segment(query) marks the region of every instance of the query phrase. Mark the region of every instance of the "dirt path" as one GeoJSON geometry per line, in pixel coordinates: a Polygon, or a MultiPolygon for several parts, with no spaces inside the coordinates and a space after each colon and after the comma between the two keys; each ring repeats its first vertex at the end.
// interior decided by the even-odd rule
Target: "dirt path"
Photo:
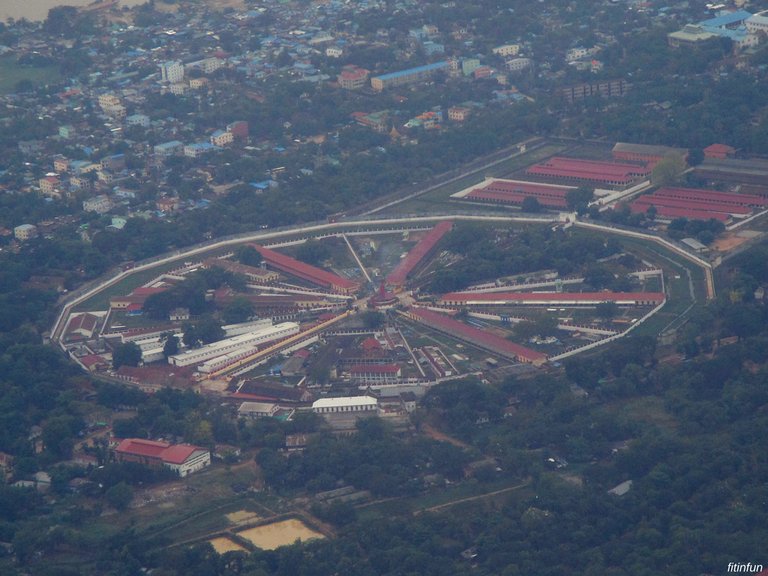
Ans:
{"type": "Polygon", "coordinates": [[[466,449],[472,448],[469,445],[457,439],[447,435],[437,430],[429,424],[424,423],[421,427],[421,431],[427,436],[435,440],[440,441],[447,442],[455,446],[466,449]]]}
{"type": "Polygon", "coordinates": [[[425,512],[433,512],[454,506],[454,505],[486,498],[513,491],[526,487],[530,484],[530,480],[527,480],[520,484],[495,491],[474,496],[467,497],[459,499],[442,504],[415,511],[414,516],[425,512]]]}

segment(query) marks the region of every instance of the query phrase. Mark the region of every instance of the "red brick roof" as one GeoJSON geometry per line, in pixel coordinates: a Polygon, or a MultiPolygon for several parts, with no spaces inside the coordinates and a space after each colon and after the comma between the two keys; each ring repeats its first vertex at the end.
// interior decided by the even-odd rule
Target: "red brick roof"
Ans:
{"type": "Polygon", "coordinates": [[[258,245],[252,244],[252,245],[270,265],[289,273],[316,284],[332,288],[339,288],[350,291],[355,290],[360,287],[358,283],[341,277],[332,273],[310,265],[295,259],[291,257],[258,245]]]}
{"type": "Polygon", "coordinates": [[[674,198],[719,204],[731,204],[741,206],[764,206],[768,205],[768,198],[754,194],[748,194],[723,192],[705,189],[674,187],[663,187],[655,191],[650,197],[665,197],[674,198]]]}
{"type": "Polygon", "coordinates": [[[400,286],[405,282],[406,278],[435,246],[445,234],[451,230],[453,224],[449,221],[444,221],[439,223],[418,243],[411,250],[407,255],[390,274],[386,277],[386,284],[400,286]]]}
{"type": "Polygon", "coordinates": [[[128,438],[121,441],[115,450],[116,453],[161,460],[165,463],[174,464],[181,464],[197,451],[204,450],[204,448],[187,444],[183,444],[173,445],[167,442],[132,438],[128,438]]]}
{"type": "Polygon", "coordinates": [[[122,440],[115,450],[115,452],[120,453],[151,458],[160,458],[163,451],[169,447],[171,443],[141,439],[129,438],[122,440]]]}
{"type": "Polygon", "coordinates": [[[521,361],[538,362],[546,360],[547,355],[520,345],[516,344],[494,334],[468,326],[443,314],[422,308],[411,308],[409,312],[411,316],[423,323],[435,328],[443,332],[454,335],[480,347],[510,357],[514,357],[521,361]]]}
{"type": "Polygon", "coordinates": [[[724,154],[732,154],[735,152],[735,148],[731,147],[731,146],[719,143],[715,143],[703,149],[705,155],[711,154],[715,154],[719,155],[724,154]]]}
{"type": "Polygon", "coordinates": [[[182,464],[197,451],[204,450],[204,448],[187,444],[180,444],[178,445],[173,445],[163,451],[161,457],[164,462],[172,464],[182,464]]]}
{"type": "Polygon", "coordinates": [[[593,301],[602,302],[638,301],[647,302],[662,302],[665,294],[654,292],[606,292],[560,293],[553,292],[549,293],[492,292],[475,293],[467,292],[457,292],[444,294],[441,299],[444,302],[473,302],[547,302],[555,300],[566,302],[580,303],[593,301]]]}
{"type": "Polygon", "coordinates": [[[553,157],[527,169],[527,173],[535,175],[577,179],[603,183],[630,183],[639,177],[649,175],[651,170],[645,165],[640,165],[610,162],[606,162],[560,157],[553,157]]]}

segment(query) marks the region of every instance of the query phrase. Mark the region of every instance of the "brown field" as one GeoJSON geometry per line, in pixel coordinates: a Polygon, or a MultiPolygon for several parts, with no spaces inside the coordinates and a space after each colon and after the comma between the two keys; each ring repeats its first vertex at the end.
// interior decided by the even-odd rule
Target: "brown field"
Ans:
{"type": "Polygon", "coordinates": [[[282,546],[293,544],[296,540],[305,541],[318,538],[324,538],[324,535],[311,529],[300,520],[296,519],[290,519],[248,529],[238,533],[238,536],[250,541],[259,548],[266,550],[272,550],[282,546]]]}
{"type": "Polygon", "coordinates": [[[748,240],[748,238],[738,236],[732,232],[724,235],[716,240],[712,245],[713,249],[719,252],[727,252],[735,248],[748,240]]]}
{"type": "Polygon", "coordinates": [[[236,551],[247,551],[246,549],[232,540],[226,537],[219,537],[213,539],[209,541],[210,543],[218,554],[224,554],[225,552],[236,551]]]}

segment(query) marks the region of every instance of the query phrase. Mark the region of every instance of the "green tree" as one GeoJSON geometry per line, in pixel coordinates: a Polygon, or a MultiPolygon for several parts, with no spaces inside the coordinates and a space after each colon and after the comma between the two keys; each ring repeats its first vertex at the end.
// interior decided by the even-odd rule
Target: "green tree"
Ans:
{"type": "Polygon", "coordinates": [[[595,308],[596,315],[604,320],[609,320],[613,318],[618,314],[619,310],[618,305],[614,302],[600,302],[595,308]]]}
{"type": "Polygon", "coordinates": [[[105,493],[105,497],[110,506],[120,511],[125,510],[130,504],[133,498],[133,491],[129,485],[125,482],[121,481],[108,489],[105,493]]]}
{"type": "Polygon", "coordinates": [[[581,215],[587,212],[589,202],[592,200],[594,193],[593,189],[581,186],[566,193],[566,202],[569,209],[575,211],[581,215]]]}
{"type": "Polygon", "coordinates": [[[227,303],[222,311],[221,316],[222,319],[225,324],[231,324],[245,322],[253,316],[254,312],[254,306],[246,297],[238,296],[228,303],[227,303]]]}
{"type": "Polygon", "coordinates": [[[255,267],[260,266],[263,260],[261,255],[252,245],[241,245],[235,251],[235,259],[242,264],[255,267]]]}
{"type": "Polygon", "coordinates": [[[132,342],[118,344],[113,351],[113,368],[116,370],[124,365],[129,366],[138,366],[142,358],[142,352],[139,346],[132,342]]]}
{"type": "Polygon", "coordinates": [[[299,246],[296,252],[296,258],[311,265],[318,265],[325,260],[329,258],[331,254],[330,249],[326,245],[314,240],[310,240],[299,246]]]}
{"type": "Polygon", "coordinates": [[[382,327],[384,323],[384,315],[380,312],[371,310],[367,310],[361,314],[362,318],[363,324],[367,329],[377,329],[382,327]]]}
{"type": "Polygon", "coordinates": [[[659,161],[653,169],[651,176],[651,181],[654,185],[661,186],[666,186],[674,184],[679,181],[687,166],[683,158],[677,155],[670,155],[659,161]]]}
{"type": "Polygon", "coordinates": [[[542,207],[540,203],[537,198],[530,196],[526,196],[523,200],[521,205],[521,209],[523,212],[536,213],[541,211],[542,207]]]}
{"type": "Polygon", "coordinates": [[[163,348],[163,354],[167,360],[167,358],[176,354],[179,352],[179,340],[177,336],[171,333],[165,340],[163,348]]]}

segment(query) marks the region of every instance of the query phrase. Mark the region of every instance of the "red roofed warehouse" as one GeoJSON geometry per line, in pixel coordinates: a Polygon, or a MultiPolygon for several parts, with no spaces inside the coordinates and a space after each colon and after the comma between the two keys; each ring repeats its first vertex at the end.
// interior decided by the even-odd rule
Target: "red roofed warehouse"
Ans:
{"type": "Polygon", "coordinates": [[[658,217],[670,219],[680,217],[705,220],[712,219],[726,221],[729,217],[738,218],[744,218],[752,213],[752,207],[763,207],[768,205],[768,200],[762,196],[721,192],[703,189],[695,189],[672,187],[663,187],[652,194],[639,197],[629,206],[633,213],[646,213],[649,207],[654,206],[658,217]]]}
{"type": "Polygon", "coordinates": [[[543,364],[547,358],[545,354],[514,343],[496,335],[466,325],[443,314],[422,308],[412,308],[407,312],[408,317],[439,331],[478,347],[517,361],[537,365],[543,364]]]}
{"type": "Polygon", "coordinates": [[[552,306],[593,306],[606,302],[613,302],[620,306],[656,306],[666,299],[663,293],[649,292],[641,292],[637,293],[625,292],[553,293],[525,293],[507,292],[485,293],[466,293],[461,292],[444,294],[439,303],[448,306],[494,306],[517,305],[552,306]]]}
{"type": "Polygon", "coordinates": [[[386,285],[396,290],[401,290],[403,287],[407,278],[433,249],[446,233],[450,231],[452,227],[452,223],[448,221],[443,221],[438,224],[419,242],[410,251],[407,255],[390,274],[386,277],[386,285]]]}
{"type": "Polygon", "coordinates": [[[360,287],[359,283],[339,276],[316,267],[299,261],[291,257],[258,245],[251,245],[260,253],[269,266],[307,281],[314,284],[322,286],[338,293],[347,294],[354,294],[360,287]]]}
{"type": "Polygon", "coordinates": [[[579,182],[620,187],[629,185],[639,179],[649,177],[652,169],[647,165],[595,161],[561,157],[552,157],[527,169],[527,174],[543,177],[579,182]]]}
{"type": "Polygon", "coordinates": [[[173,445],[166,442],[129,438],[121,441],[115,449],[115,456],[119,462],[134,462],[149,466],[164,466],[177,472],[179,476],[184,477],[191,473],[202,469],[210,465],[211,460],[209,451],[201,447],[185,444],[173,445]]]}
{"type": "Polygon", "coordinates": [[[488,181],[481,186],[472,190],[464,196],[464,200],[478,201],[491,203],[521,205],[527,197],[535,198],[539,204],[548,208],[563,209],[567,207],[566,195],[576,187],[522,181],[493,179],[488,181]]]}

